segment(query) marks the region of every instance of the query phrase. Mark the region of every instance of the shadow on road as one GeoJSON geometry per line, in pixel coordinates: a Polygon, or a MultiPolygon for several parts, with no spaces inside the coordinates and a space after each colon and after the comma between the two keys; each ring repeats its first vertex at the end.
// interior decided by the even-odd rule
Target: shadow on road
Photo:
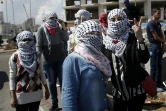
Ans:
{"type": "Polygon", "coordinates": [[[144,109],[148,111],[157,111],[155,110],[160,111],[165,111],[163,110],[157,110],[160,109],[162,106],[162,108],[166,107],[165,105],[159,104],[155,104],[151,105],[144,105],[144,109]]]}
{"type": "Polygon", "coordinates": [[[162,60],[162,81],[166,81],[166,58],[165,56],[162,60]]]}
{"type": "Polygon", "coordinates": [[[9,81],[7,73],[3,71],[0,71],[0,91],[3,87],[4,83],[9,81]]]}

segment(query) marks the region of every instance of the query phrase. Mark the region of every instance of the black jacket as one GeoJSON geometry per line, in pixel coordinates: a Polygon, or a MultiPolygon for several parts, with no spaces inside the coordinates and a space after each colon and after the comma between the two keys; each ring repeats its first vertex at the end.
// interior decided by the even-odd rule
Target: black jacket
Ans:
{"type": "MultiPolygon", "coordinates": [[[[137,39],[136,38],[134,33],[130,32],[129,35],[129,36],[126,49],[124,53],[124,58],[126,62],[126,66],[125,64],[123,64],[125,67],[125,71],[124,75],[125,81],[126,82],[128,86],[133,87],[135,87],[139,85],[146,77],[148,73],[146,72],[144,68],[141,67],[140,63],[142,63],[144,64],[148,62],[150,56],[148,50],[146,46],[145,45],[145,50],[141,50],[141,48],[138,49],[137,39]]],[[[116,87],[116,85],[114,81],[115,81],[115,71],[113,67],[112,58],[112,52],[110,50],[103,48],[102,50],[104,54],[111,62],[110,64],[112,69],[112,75],[111,79],[114,86],[116,87]]]]}

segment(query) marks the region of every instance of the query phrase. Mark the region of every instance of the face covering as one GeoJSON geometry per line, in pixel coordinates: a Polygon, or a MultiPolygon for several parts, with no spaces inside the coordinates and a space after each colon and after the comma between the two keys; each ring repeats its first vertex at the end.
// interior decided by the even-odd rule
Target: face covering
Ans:
{"type": "Polygon", "coordinates": [[[126,46],[129,34],[130,28],[128,26],[128,20],[126,15],[123,10],[119,9],[115,9],[111,11],[110,12],[108,15],[108,26],[107,35],[104,39],[103,37],[103,42],[105,46],[105,48],[111,50],[117,57],[121,57],[123,54],[126,48],[126,46]],[[113,21],[112,19],[116,16],[118,16],[122,18],[121,20],[117,20],[113,21]]]}
{"type": "Polygon", "coordinates": [[[35,45],[35,41],[32,33],[28,31],[24,31],[20,33],[19,33],[16,38],[18,46],[18,50],[17,50],[19,61],[20,59],[20,63],[25,69],[29,74],[30,79],[31,78],[34,77],[37,65],[37,58],[35,45]]]}
{"type": "Polygon", "coordinates": [[[108,59],[104,56],[102,52],[101,53],[102,41],[101,30],[99,24],[94,21],[88,20],[89,21],[85,21],[79,25],[78,26],[75,31],[75,35],[77,38],[77,44],[74,50],[77,53],[98,68],[99,68],[100,71],[107,76],[111,76],[112,72],[109,63],[110,63],[108,59]],[[98,34],[96,33],[97,31],[98,33],[98,34]]]}

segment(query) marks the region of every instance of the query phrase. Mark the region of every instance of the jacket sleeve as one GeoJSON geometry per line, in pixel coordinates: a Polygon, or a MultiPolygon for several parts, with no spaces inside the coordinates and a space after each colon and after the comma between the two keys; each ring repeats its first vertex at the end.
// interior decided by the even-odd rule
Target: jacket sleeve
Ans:
{"type": "Polygon", "coordinates": [[[46,79],[44,72],[43,65],[43,59],[40,59],[39,62],[40,75],[42,84],[44,85],[47,84],[46,79]]]}
{"type": "Polygon", "coordinates": [[[39,56],[40,59],[42,51],[43,41],[43,34],[42,36],[43,28],[41,27],[40,26],[37,32],[36,41],[36,50],[39,56]]]}
{"type": "Polygon", "coordinates": [[[149,61],[150,55],[147,47],[144,42],[142,43],[138,43],[137,41],[137,45],[138,51],[136,55],[137,56],[137,60],[141,63],[145,64],[149,61]]]}
{"type": "Polygon", "coordinates": [[[69,40],[69,36],[67,30],[60,29],[60,35],[62,39],[63,42],[67,42],[69,40]]]}
{"type": "Polygon", "coordinates": [[[10,90],[16,90],[16,79],[17,67],[16,63],[13,61],[14,57],[14,55],[13,53],[9,60],[9,86],[10,90]]]}
{"type": "Polygon", "coordinates": [[[61,94],[62,107],[63,111],[79,111],[78,107],[78,103],[77,103],[79,88],[80,84],[78,83],[80,83],[80,79],[78,78],[81,78],[77,76],[79,76],[79,68],[73,68],[76,67],[72,65],[74,65],[71,57],[68,56],[65,60],[63,64],[63,68],[62,72],[63,70],[62,77],[63,79],[62,84],[62,96],[61,94]]]}

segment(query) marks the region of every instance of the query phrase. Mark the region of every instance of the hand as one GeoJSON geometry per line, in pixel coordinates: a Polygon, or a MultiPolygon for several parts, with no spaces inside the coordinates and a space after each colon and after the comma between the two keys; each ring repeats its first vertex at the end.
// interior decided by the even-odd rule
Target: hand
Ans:
{"type": "Polygon", "coordinates": [[[60,23],[63,29],[65,29],[66,28],[64,22],[64,21],[59,19],[59,23],[60,23]]]}
{"type": "Polygon", "coordinates": [[[139,42],[143,41],[142,31],[141,27],[142,19],[141,17],[139,22],[137,22],[137,21],[134,17],[134,25],[132,27],[133,31],[134,30],[136,38],[137,38],[137,40],[141,41],[139,42]]]}
{"type": "Polygon", "coordinates": [[[45,100],[47,100],[49,98],[50,94],[48,90],[46,90],[45,93],[45,100]]]}
{"type": "Polygon", "coordinates": [[[69,54],[73,52],[74,51],[74,47],[69,50],[69,54]]]}
{"type": "Polygon", "coordinates": [[[15,98],[11,97],[10,100],[11,107],[15,108],[17,105],[17,99],[14,97],[15,98]]]}

